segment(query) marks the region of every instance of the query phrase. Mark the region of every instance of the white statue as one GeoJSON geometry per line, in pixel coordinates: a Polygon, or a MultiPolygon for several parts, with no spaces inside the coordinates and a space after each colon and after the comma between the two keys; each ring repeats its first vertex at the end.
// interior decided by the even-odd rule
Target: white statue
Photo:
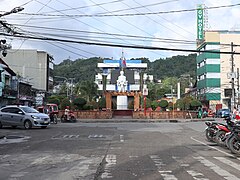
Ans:
{"type": "Polygon", "coordinates": [[[126,76],[124,76],[124,71],[120,71],[120,76],[119,76],[117,81],[118,91],[121,92],[125,92],[126,91],[125,87],[126,88],[128,81],[126,80],[126,76]]]}

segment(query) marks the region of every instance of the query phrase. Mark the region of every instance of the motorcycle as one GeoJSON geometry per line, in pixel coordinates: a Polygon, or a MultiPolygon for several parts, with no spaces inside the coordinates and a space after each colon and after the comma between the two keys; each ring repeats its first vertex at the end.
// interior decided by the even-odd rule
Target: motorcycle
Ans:
{"type": "Polygon", "coordinates": [[[212,142],[216,142],[214,141],[215,139],[215,137],[218,130],[216,126],[220,123],[217,122],[207,121],[205,123],[207,126],[205,130],[205,134],[208,141],[212,142]]]}
{"type": "Polygon", "coordinates": [[[235,121],[233,120],[229,117],[230,118],[225,118],[226,122],[226,124],[222,124],[216,125],[217,130],[218,129],[215,136],[215,139],[214,139],[216,143],[220,146],[226,146],[226,142],[225,142],[227,138],[230,135],[233,125],[234,127],[235,121]]]}
{"type": "Polygon", "coordinates": [[[61,117],[61,122],[76,122],[76,118],[74,113],[72,112],[74,111],[69,111],[68,115],[63,114],[61,117]]]}
{"type": "Polygon", "coordinates": [[[228,139],[228,143],[227,143],[229,148],[232,153],[240,155],[240,125],[238,124],[237,124],[233,126],[232,133],[228,139]]]}

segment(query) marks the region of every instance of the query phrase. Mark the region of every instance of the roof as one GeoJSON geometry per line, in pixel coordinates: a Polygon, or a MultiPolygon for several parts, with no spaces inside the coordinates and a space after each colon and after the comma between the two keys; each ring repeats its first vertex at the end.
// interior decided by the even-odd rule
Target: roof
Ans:
{"type": "Polygon", "coordinates": [[[4,60],[0,58],[0,64],[2,64],[6,66],[4,69],[10,74],[13,76],[16,76],[16,74],[8,65],[5,61],[2,61],[4,60]]]}

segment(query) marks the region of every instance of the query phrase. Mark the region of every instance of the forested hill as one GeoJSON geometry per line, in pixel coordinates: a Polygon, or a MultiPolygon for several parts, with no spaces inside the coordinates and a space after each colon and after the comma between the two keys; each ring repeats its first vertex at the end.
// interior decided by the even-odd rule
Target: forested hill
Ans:
{"type": "MultiPolygon", "coordinates": [[[[184,74],[189,74],[192,76],[190,77],[195,77],[196,71],[196,54],[191,54],[187,56],[185,56],[179,55],[164,59],[159,59],[152,62],[149,61],[148,58],[135,58],[137,59],[141,59],[143,63],[144,62],[148,64],[148,71],[147,69],[148,74],[152,74],[154,77],[154,79],[162,79],[166,77],[179,77],[184,74]]],[[[74,61],[69,60],[65,60],[59,64],[58,65],[54,65],[54,70],[53,72],[54,76],[60,76],[68,78],[75,78],[75,82],[87,80],[94,81],[95,77],[95,76],[99,70],[97,67],[97,63],[103,62],[103,59],[98,57],[92,57],[94,58],[84,59],[78,59],[74,61]]]]}

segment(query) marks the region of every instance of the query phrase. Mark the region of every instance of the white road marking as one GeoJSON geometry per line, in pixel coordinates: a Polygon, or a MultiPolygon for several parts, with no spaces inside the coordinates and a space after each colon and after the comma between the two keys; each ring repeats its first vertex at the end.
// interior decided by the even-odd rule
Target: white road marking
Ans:
{"type": "MultiPolygon", "coordinates": [[[[188,174],[192,176],[194,178],[192,179],[199,180],[210,180],[207,178],[205,178],[203,174],[194,170],[190,169],[192,170],[186,170],[188,174]]],[[[189,164],[185,163],[184,163],[182,159],[179,158],[181,157],[172,156],[172,158],[176,160],[180,165],[181,167],[185,167],[186,169],[186,167],[191,168],[189,164]]]]}
{"type": "Polygon", "coordinates": [[[196,159],[207,167],[208,167],[218,174],[219,175],[223,177],[224,179],[231,180],[238,180],[239,178],[233,175],[227,171],[221,168],[215,164],[208,160],[203,157],[199,156],[200,157],[192,157],[196,159]]]}
{"type": "Polygon", "coordinates": [[[240,168],[240,165],[229,160],[229,159],[222,157],[213,157],[216,159],[222,162],[223,163],[224,163],[238,170],[239,172],[240,168]]]}
{"type": "Polygon", "coordinates": [[[116,149],[121,149],[121,147],[110,147],[110,149],[116,150],[114,149],[118,150],[116,149]]]}
{"type": "Polygon", "coordinates": [[[113,178],[112,174],[111,173],[112,168],[116,165],[117,161],[116,159],[116,155],[107,155],[105,159],[106,160],[106,164],[104,169],[104,173],[102,173],[101,178],[113,178]]]}
{"type": "Polygon", "coordinates": [[[177,180],[177,179],[174,175],[170,174],[173,172],[171,171],[160,171],[158,172],[162,175],[160,176],[163,176],[163,179],[166,180],[177,180]]]}
{"type": "Polygon", "coordinates": [[[157,167],[159,173],[160,173],[164,180],[177,180],[177,178],[173,175],[171,170],[162,170],[162,167],[167,165],[165,164],[164,164],[158,155],[150,155],[150,157],[153,161],[154,162],[156,167],[157,167]]]}
{"type": "Polygon", "coordinates": [[[124,142],[124,135],[120,135],[120,142],[124,142]]]}
{"type": "Polygon", "coordinates": [[[211,148],[220,152],[226,155],[233,157],[235,157],[235,156],[229,153],[223,151],[215,147],[210,146],[207,144],[192,137],[191,138],[191,139],[199,143],[209,147],[210,148],[211,148]]]}
{"type": "Polygon", "coordinates": [[[129,158],[138,158],[138,156],[129,156],[129,158]]]}
{"type": "Polygon", "coordinates": [[[16,173],[15,173],[11,175],[10,176],[10,180],[12,179],[16,179],[14,180],[19,179],[20,179],[26,175],[26,174],[30,172],[18,172],[16,173]]]}
{"type": "Polygon", "coordinates": [[[193,179],[198,180],[210,180],[207,178],[205,178],[203,174],[192,170],[189,170],[187,171],[189,175],[190,174],[193,178],[193,179]]]}
{"type": "Polygon", "coordinates": [[[68,136],[69,135],[64,135],[63,138],[67,138],[68,136]]]}

